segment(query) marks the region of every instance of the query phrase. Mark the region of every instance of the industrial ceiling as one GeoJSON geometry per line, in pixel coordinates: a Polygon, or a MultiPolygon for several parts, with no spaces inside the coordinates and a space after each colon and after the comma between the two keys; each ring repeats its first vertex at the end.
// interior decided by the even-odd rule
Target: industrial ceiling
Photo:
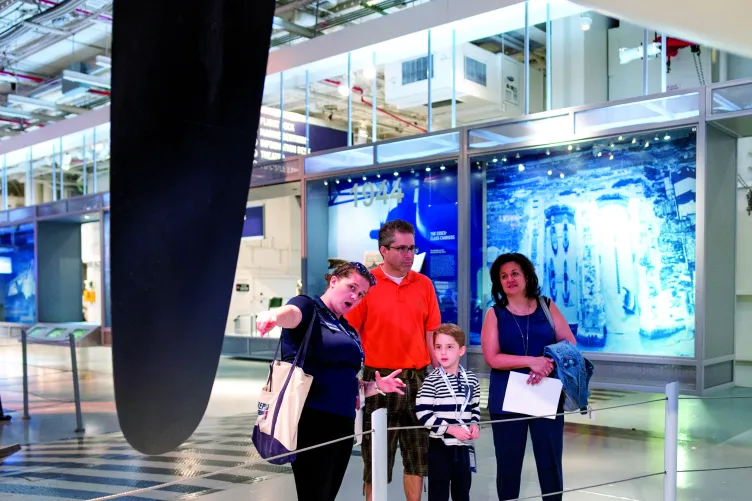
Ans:
{"type": "MultiPolygon", "coordinates": [[[[112,33],[112,0],[0,0],[0,138],[6,138],[109,104],[112,33]]],[[[345,1],[339,0],[279,0],[277,6],[271,43],[272,49],[296,43],[428,1],[424,0],[345,1]]]]}

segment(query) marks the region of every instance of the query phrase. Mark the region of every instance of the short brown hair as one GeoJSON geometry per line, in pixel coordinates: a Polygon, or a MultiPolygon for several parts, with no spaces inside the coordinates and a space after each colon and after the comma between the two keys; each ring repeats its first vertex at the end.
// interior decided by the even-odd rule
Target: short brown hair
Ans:
{"type": "Polygon", "coordinates": [[[401,233],[415,235],[415,230],[412,224],[403,220],[394,220],[386,223],[381,227],[378,236],[378,240],[379,250],[382,246],[388,248],[395,240],[395,233],[401,233]]]}
{"type": "Polygon", "coordinates": [[[439,326],[434,332],[434,343],[436,335],[443,334],[452,337],[457,343],[460,348],[465,346],[466,340],[466,335],[462,329],[458,325],[450,323],[444,323],[439,326]]]}

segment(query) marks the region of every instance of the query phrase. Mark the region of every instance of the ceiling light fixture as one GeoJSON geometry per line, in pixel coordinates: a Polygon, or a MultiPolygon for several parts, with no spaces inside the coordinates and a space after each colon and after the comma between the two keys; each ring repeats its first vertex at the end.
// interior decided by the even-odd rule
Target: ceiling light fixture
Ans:
{"type": "Polygon", "coordinates": [[[518,171],[522,172],[526,169],[525,168],[524,164],[520,164],[518,167],[518,171]]]}
{"type": "Polygon", "coordinates": [[[581,14],[580,25],[580,29],[583,31],[588,31],[592,28],[593,20],[589,13],[585,12],[581,14]]]}
{"type": "MultiPolygon", "coordinates": [[[[630,48],[619,48],[619,58],[620,64],[625,65],[630,63],[630,62],[643,59],[643,48],[642,45],[630,48]]],[[[661,53],[660,44],[658,43],[650,43],[648,46],[648,59],[654,59],[661,53]]]]}
{"type": "Polygon", "coordinates": [[[376,78],[377,73],[375,68],[372,66],[367,66],[363,71],[363,75],[366,80],[370,81],[376,78]]]}

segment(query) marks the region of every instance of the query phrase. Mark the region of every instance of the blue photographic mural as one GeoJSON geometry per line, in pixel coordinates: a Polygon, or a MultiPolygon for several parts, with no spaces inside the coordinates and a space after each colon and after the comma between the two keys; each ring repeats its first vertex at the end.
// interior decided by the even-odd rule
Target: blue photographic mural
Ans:
{"type": "Polygon", "coordinates": [[[583,350],[627,355],[694,356],[695,334],[696,137],[692,128],[633,136],[623,136],[548,148],[541,148],[473,159],[473,243],[472,264],[477,276],[473,288],[472,341],[478,343],[483,311],[491,304],[489,269],[495,257],[506,252],[522,252],[535,264],[543,294],[551,298],[563,313],[583,350]],[[485,222],[485,236],[475,219],[485,222]]]}
{"type": "Polygon", "coordinates": [[[0,321],[12,323],[25,323],[30,324],[36,322],[36,287],[34,257],[34,224],[27,224],[18,226],[0,228],[0,321]]]}
{"type": "Polygon", "coordinates": [[[457,322],[458,298],[457,293],[457,172],[456,162],[416,166],[410,169],[328,180],[329,257],[363,262],[370,268],[381,262],[378,246],[378,233],[381,225],[390,220],[401,219],[412,223],[416,230],[416,246],[420,249],[415,261],[422,264],[420,271],[432,280],[436,289],[443,322],[457,322]]]}

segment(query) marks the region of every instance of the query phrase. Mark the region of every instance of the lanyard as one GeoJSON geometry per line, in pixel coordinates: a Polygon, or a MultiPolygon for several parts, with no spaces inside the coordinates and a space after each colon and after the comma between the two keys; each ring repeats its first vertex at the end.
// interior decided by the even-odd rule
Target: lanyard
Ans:
{"type": "Polygon", "coordinates": [[[364,351],[361,343],[356,333],[344,327],[341,323],[328,308],[322,308],[317,303],[318,309],[321,314],[319,318],[332,332],[339,332],[344,333],[357,345],[361,359],[361,365],[364,363],[364,351]]]}
{"type": "Polygon", "coordinates": [[[443,379],[447,388],[455,401],[455,411],[456,417],[461,426],[465,426],[461,418],[470,400],[472,391],[468,378],[464,369],[460,365],[459,370],[465,382],[464,397],[464,401],[458,413],[457,410],[456,395],[452,386],[443,367],[439,367],[443,379]]]}

